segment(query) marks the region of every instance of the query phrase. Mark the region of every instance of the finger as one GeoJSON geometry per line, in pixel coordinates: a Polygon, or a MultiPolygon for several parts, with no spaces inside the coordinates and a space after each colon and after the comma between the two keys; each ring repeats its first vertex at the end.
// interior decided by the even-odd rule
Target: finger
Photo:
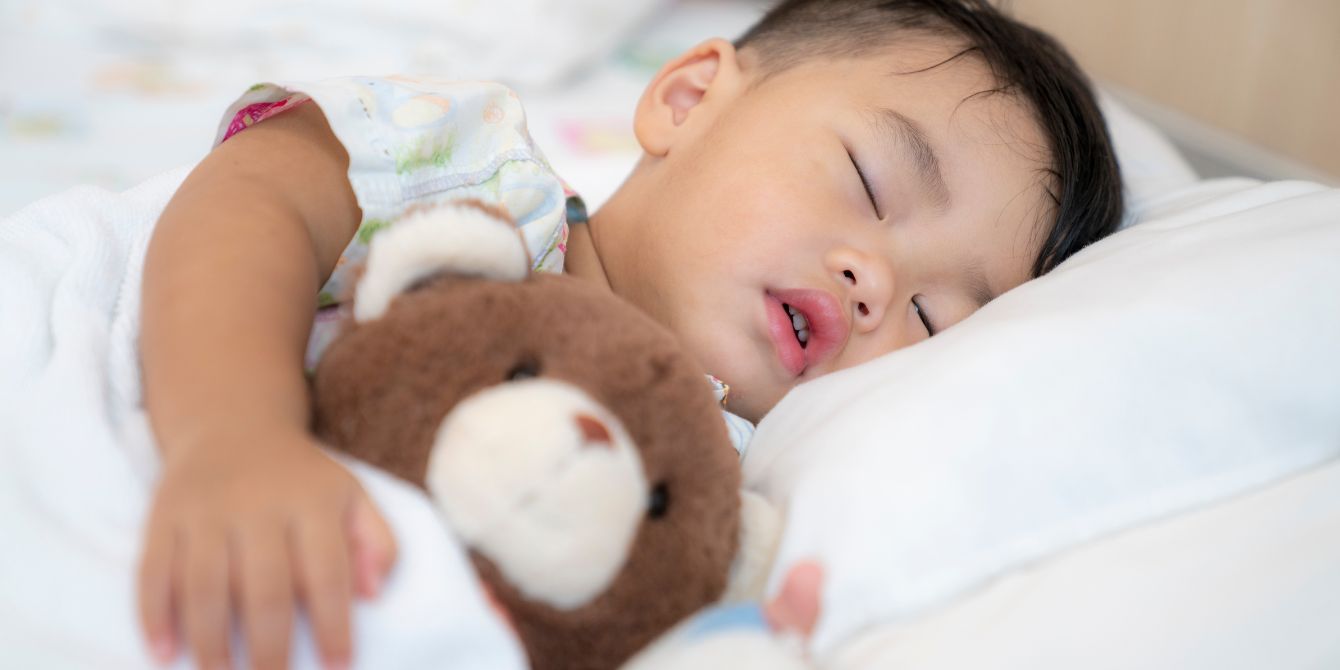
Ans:
{"type": "Polygon", "coordinates": [[[307,611],[320,656],[328,667],[347,667],[351,658],[350,623],[352,600],[349,557],[344,531],[336,524],[307,523],[291,529],[291,555],[297,584],[307,611]]]}
{"type": "Polygon", "coordinates": [[[256,670],[277,670],[287,667],[293,618],[294,591],[290,570],[286,535],[282,526],[275,526],[246,537],[244,542],[233,542],[233,553],[239,576],[238,592],[241,621],[247,643],[251,666],[256,670]]]}
{"type": "Polygon", "coordinates": [[[208,669],[229,667],[230,610],[228,596],[228,578],[227,543],[223,532],[216,529],[201,529],[182,536],[179,565],[174,566],[173,575],[180,582],[173,587],[180,599],[178,604],[184,635],[198,667],[208,669]]]}
{"type": "Polygon", "coordinates": [[[397,550],[394,535],[389,526],[373,506],[365,492],[359,491],[350,510],[348,528],[358,593],[365,598],[375,597],[381,591],[381,586],[395,561],[397,550]]]}
{"type": "Polygon", "coordinates": [[[166,664],[172,661],[176,653],[176,646],[172,617],[172,576],[175,530],[167,524],[154,520],[149,524],[138,576],[138,601],[141,626],[153,657],[160,664],[166,664]]]}
{"type": "Polygon", "coordinates": [[[823,568],[817,561],[805,560],[792,565],[784,578],[782,586],[776,597],[765,605],[765,616],[774,631],[798,633],[802,638],[810,638],[820,616],[823,582],[823,568]]]}

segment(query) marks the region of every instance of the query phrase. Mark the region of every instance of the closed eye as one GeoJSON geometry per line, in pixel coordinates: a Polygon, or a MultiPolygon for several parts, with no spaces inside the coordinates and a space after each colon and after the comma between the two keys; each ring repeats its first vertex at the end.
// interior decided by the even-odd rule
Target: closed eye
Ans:
{"type": "Polygon", "coordinates": [[[855,169],[867,195],[877,218],[882,219],[876,199],[869,181],[859,164],[849,150],[847,153],[852,164],[855,169]]]}
{"type": "Polygon", "coordinates": [[[936,334],[936,331],[932,325],[927,314],[918,301],[915,298],[912,302],[913,306],[919,318],[926,330],[929,338],[936,334]]]}

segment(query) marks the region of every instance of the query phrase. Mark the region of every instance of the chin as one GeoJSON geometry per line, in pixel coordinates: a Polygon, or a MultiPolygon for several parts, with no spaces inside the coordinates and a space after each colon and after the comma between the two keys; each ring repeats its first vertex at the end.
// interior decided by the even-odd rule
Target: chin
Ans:
{"type": "Polygon", "coordinates": [[[743,351],[723,351],[720,347],[721,339],[719,333],[707,333],[704,341],[712,355],[699,358],[705,372],[721,380],[730,388],[725,409],[755,423],[780,400],[785,390],[778,391],[765,381],[762,385],[751,381],[769,376],[742,362],[750,360],[751,352],[743,351]],[[767,389],[757,394],[753,391],[760,388],[767,389]]]}
{"type": "MultiPolygon", "coordinates": [[[[745,392],[743,386],[738,387],[733,385],[726,409],[754,423],[758,423],[780,400],[782,394],[769,393],[764,395],[751,395],[745,392]]],[[[729,385],[729,380],[722,378],[729,385]]]]}

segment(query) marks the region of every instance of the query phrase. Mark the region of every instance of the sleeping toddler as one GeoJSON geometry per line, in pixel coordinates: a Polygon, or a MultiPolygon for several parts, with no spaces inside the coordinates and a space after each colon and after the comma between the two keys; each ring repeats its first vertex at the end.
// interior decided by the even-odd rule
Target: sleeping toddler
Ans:
{"type": "Polygon", "coordinates": [[[184,181],[157,223],[145,260],[141,344],[145,399],[163,465],[146,535],[138,587],[142,624],[154,655],[165,662],[187,649],[202,667],[225,666],[235,617],[257,669],[285,666],[295,607],[306,611],[323,659],[332,668],[350,664],[350,598],[373,595],[395,559],[391,533],[351,474],[325,455],[311,434],[305,369],[320,355],[353,266],[377,232],[410,208],[468,196],[498,203],[516,219],[538,270],[568,273],[609,289],[671,328],[715,379],[741,433],[798,384],[936,336],[1004,292],[1045,272],[1114,229],[1122,213],[1120,177],[1105,125],[1085,77],[1057,43],[979,0],[790,0],[775,8],[738,40],[708,39],[662,66],[636,105],[634,130],[644,155],[616,193],[590,216],[528,138],[519,102],[503,86],[388,77],[252,87],[225,115],[217,146],[184,181]]]}

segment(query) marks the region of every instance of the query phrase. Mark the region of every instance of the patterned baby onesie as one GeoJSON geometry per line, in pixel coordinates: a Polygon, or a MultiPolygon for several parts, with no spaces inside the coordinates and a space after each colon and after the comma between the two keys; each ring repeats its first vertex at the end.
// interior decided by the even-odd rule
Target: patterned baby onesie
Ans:
{"type": "MultiPolygon", "coordinates": [[[[320,288],[319,309],[307,351],[306,365],[311,371],[346,316],[346,299],[352,295],[353,270],[366,255],[370,239],[409,209],[453,200],[475,199],[504,208],[516,221],[532,259],[533,271],[562,272],[569,224],[585,223],[586,209],[575,193],[557,176],[528,134],[523,108],[515,93],[498,83],[458,82],[394,76],[381,78],[353,77],[298,83],[256,84],[228,108],[216,136],[216,145],[263,120],[305,104],[317,104],[349,156],[349,180],[363,216],[357,232],[341,256],[329,280],[320,288]]],[[[741,456],[753,427],[747,421],[726,411],[728,430],[741,456]]],[[[712,377],[712,385],[724,407],[729,387],[712,377]]]]}

